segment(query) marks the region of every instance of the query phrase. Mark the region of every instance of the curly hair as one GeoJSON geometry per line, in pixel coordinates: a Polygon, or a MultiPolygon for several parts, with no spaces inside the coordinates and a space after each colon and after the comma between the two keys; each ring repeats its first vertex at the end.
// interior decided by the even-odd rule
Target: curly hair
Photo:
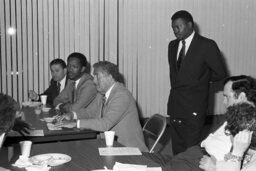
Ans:
{"type": "Polygon", "coordinates": [[[232,89],[234,92],[234,96],[237,98],[241,92],[244,92],[246,96],[247,100],[251,102],[256,106],[256,80],[253,78],[249,76],[244,75],[240,75],[238,76],[234,76],[227,78],[224,82],[224,86],[227,82],[231,81],[232,83],[232,89]]]}
{"type": "Polygon", "coordinates": [[[251,142],[251,146],[256,147],[256,108],[250,104],[248,103],[239,103],[241,104],[236,104],[232,106],[228,107],[227,111],[225,115],[226,115],[227,124],[225,128],[225,132],[230,134],[234,136],[239,132],[245,130],[253,131],[252,141],[251,142]]]}
{"type": "Polygon", "coordinates": [[[19,110],[19,106],[17,102],[11,97],[7,95],[0,93],[0,135],[5,132],[8,132],[13,127],[16,113],[17,110],[19,110]]]}

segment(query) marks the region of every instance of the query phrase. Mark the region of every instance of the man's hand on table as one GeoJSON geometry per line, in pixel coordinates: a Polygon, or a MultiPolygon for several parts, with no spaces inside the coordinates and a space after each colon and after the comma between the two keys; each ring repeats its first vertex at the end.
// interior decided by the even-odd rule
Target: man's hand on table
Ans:
{"type": "Polygon", "coordinates": [[[59,109],[62,113],[66,113],[70,112],[70,109],[71,103],[64,103],[59,105],[59,109]]]}
{"type": "Polygon", "coordinates": [[[77,122],[74,120],[70,121],[64,120],[61,122],[59,122],[54,125],[57,127],[62,127],[69,128],[73,128],[77,127],[77,122]]]}
{"type": "Polygon", "coordinates": [[[74,116],[73,112],[69,112],[67,113],[61,114],[63,113],[56,115],[55,119],[55,123],[61,122],[61,121],[65,120],[69,121],[73,120],[74,116]]]}
{"type": "Polygon", "coordinates": [[[29,134],[29,130],[31,130],[31,125],[27,123],[19,118],[16,118],[14,123],[13,130],[20,133],[22,136],[25,136],[25,134],[29,134]]]}

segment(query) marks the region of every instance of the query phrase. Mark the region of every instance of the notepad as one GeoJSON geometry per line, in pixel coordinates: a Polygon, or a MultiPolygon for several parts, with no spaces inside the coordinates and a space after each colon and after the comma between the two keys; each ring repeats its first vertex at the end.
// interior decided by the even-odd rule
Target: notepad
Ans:
{"type": "Polygon", "coordinates": [[[100,156],[116,156],[131,155],[142,155],[142,154],[138,148],[132,147],[107,147],[103,148],[99,148],[99,152],[100,156]]]}
{"type": "Polygon", "coordinates": [[[26,134],[26,136],[44,136],[44,131],[42,130],[29,130],[29,134],[26,134]]]}

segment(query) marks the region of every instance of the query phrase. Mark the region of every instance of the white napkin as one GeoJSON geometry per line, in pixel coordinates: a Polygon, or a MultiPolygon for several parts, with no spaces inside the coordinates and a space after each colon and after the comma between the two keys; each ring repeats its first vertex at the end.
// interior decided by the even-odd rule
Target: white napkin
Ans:
{"type": "Polygon", "coordinates": [[[23,156],[19,156],[19,159],[12,165],[20,168],[24,168],[28,171],[50,171],[48,170],[52,167],[48,167],[47,164],[41,165],[33,165],[33,164],[30,160],[29,158],[23,156]]]}
{"type": "Polygon", "coordinates": [[[49,168],[46,164],[44,165],[34,165],[27,167],[26,168],[27,171],[48,171],[52,168],[50,166],[49,168]]]}
{"type": "Polygon", "coordinates": [[[23,156],[19,156],[19,159],[13,164],[11,165],[21,168],[27,167],[33,165],[31,161],[30,162],[29,158],[23,156]]]}

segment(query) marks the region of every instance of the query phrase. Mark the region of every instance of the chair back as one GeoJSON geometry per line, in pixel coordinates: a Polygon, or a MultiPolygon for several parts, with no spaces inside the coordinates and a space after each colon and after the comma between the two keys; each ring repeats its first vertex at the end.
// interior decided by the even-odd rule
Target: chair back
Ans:
{"type": "Polygon", "coordinates": [[[165,117],[162,115],[158,114],[154,114],[154,115],[150,117],[146,123],[144,124],[143,129],[144,136],[150,136],[155,138],[155,140],[149,152],[152,153],[155,147],[159,141],[165,130],[167,122],[165,117]]]}

